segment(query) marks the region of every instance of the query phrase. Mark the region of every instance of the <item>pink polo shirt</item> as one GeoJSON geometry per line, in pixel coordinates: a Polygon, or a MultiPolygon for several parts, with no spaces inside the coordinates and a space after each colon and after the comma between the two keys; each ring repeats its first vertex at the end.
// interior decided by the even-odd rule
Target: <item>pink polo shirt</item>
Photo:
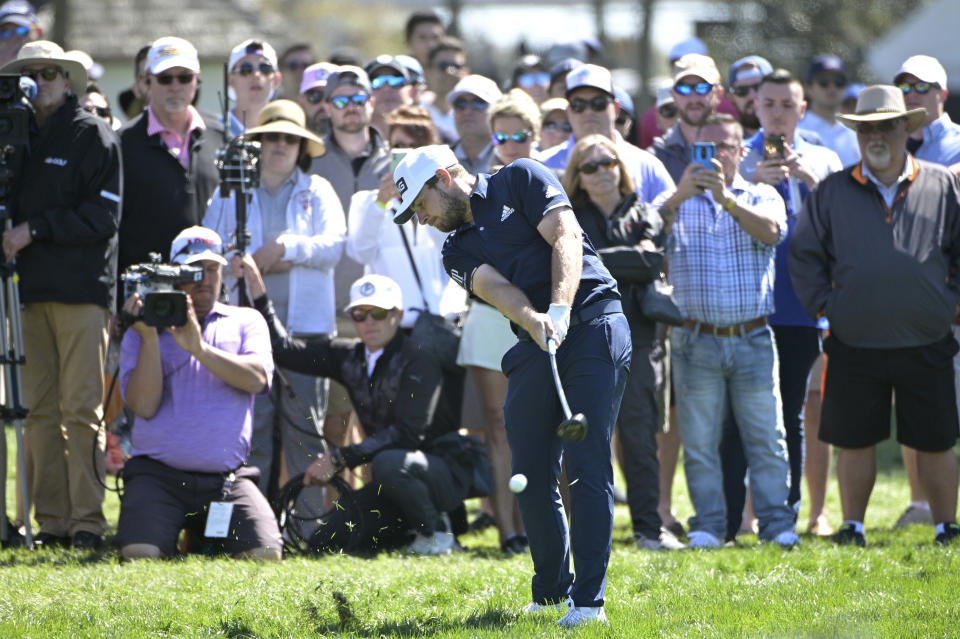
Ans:
{"type": "Polygon", "coordinates": [[[153,135],[159,133],[169,151],[186,169],[190,169],[190,145],[191,133],[197,129],[203,130],[206,128],[202,118],[198,112],[193,106],[189,106],[188,111],[191,117],[185,138],[178,132],[168,129],[157,119],[151,107],[147,106],[148,120],[147,135],[153,135]]]}

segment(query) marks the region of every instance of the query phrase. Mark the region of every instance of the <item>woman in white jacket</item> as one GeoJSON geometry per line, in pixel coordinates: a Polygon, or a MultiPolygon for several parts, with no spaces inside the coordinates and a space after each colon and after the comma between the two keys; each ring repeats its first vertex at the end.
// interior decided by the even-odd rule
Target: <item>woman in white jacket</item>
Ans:
{"type": "MultiPolygon", "coordinates": [[[[299,105],[287,99],[270,102],[258,117],[258,126],[246,131],[243,137],[261,142],[260,183],[248,203],[246,225],[250,240],[247,248],[263,274],[267,289],[279,316],[289,332],[303,338],[336,334],[333,272],[342,255],[346,229],[343,209],[331,184],[322,177],[304,173],[312,158],[324,153],[323,142],[305,128],[305,116],[299,105]]],[[[249,463],[261,469],[260,489],[269,492],[271,476],[275,479],[279,470],[274,461],[280,459],[273,449],[275,425],[279,430],[288,472],[292,476],[304,471],[321,449],[321,431],[326,400],[327,381],[282,370],[283,380],[274,384],[269,395],[256,398],[253,440],[249,463]],[[295,394],[282,387],[287,380],[295,394]]],[[[222,197],[218,188],[211,199],[202,224],[218,232],[226,244],[235,240],[236,230],[236,195],[222,197]]],[[[308,494],[302,496],[305,508],[320,513],[323,503],[320,493],[308,494]]],[[[237,281],[225,277],[232,303],[237,302],[237,281]]]]}

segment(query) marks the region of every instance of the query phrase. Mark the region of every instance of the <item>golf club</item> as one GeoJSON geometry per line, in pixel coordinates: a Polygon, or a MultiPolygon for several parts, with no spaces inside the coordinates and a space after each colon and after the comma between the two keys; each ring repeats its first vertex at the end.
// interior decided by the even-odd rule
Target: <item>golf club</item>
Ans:
{"type": "Polygon", "coordinates": [[[556,360],[557,343],[552,337],[547,339],[547,348],[554,381],[564,414],[565,419],[556,429],[557,435],[564,439],[572,441],[580,441],[585,438],[588,427],[587,419],[582,413],[572,414],[561,383],[556,360]]]}

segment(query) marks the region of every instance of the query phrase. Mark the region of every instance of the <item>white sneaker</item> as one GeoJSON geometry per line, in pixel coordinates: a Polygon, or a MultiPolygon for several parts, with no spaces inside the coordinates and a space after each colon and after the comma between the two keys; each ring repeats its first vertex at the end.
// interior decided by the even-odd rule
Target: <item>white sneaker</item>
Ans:
{"type": "Polygon", "coordinates": [[[787,530],[777,534],[773,541],[777,544],[785,549],[791,549],[800,545],[800,539],[792,530],[787,530]]]}
{"type": "Polygon", "coordinates": [[[665,550],[681,550],[686,549],[687,546],[683,543],[669,530],[665,528],[661,528],[661,532],[659,540],[661,545],[661,548],[665,550]]]}
{"type": "Polygon", "coordinates": [[[572,597],[568,597],[562,602],[550,604],[539,604],[535,602],[532,602],[523,608],[522,612],[525,614],[530,614],[548,611],[555,612],[565,612],[574,607],[572,597]]]}
{"type": "Polygon", "coordinates": [[[408,546],[407,551],[412,554],[428,556],[448,554],[453,550],[456,542],[454,535],[448,532],[437,532],[427,537],[417,532],[415,540],[408,546]]]}
{"type": "Polygon", "coordinates": [[[722,544],[718,538],[709,532],[703,531],[696,530],[688,532],[689,544],[689,548],[694,549],[713,549],[720,548],[722,544]]]}
{"type": "Polygon", "coordinates": [[[606,623],[607,621],[603,606],[597,607],[579,607],[575,606],[570,608],[564,616],[556,622],[558,626],[569,627],[575,627],[594,622],[606,623]]]}

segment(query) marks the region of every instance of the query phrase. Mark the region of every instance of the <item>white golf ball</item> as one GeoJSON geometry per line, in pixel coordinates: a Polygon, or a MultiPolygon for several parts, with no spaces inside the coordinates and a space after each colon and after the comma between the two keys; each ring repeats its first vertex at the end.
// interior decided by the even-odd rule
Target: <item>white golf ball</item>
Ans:
{"type": "Polygon", "coordinates": [[[509,481],[509,487],[512,492],[517,493],[524,491],[527,486],[527,479],[525,475],[519,473],[512,476],[509,481]]]}

